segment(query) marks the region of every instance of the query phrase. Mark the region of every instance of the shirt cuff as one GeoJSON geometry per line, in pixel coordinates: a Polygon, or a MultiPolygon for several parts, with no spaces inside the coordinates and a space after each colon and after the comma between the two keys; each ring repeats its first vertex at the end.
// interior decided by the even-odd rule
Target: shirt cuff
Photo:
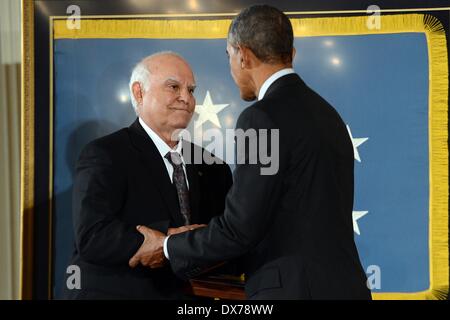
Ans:
{"type": "Polygon", "coordinates": [[[167,242],[170,236],[168,236],[164,239],[164,243],[163,248],[164,254],[167,260],[170,260],[169,257],[167,245],[167,242]]]}

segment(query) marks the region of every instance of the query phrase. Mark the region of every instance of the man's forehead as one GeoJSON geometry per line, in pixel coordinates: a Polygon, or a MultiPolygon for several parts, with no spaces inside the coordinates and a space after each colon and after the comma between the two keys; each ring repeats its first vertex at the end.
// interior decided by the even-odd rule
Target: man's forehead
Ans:
{"type": "Polygon", "coordinates": [[[165,54],[153,57],[152,57],[146,61],[147,65],[150,69],[163,70],[167,70],[168,68],[175,67],[178,69],[183,69],[188,68],[186,69],[192,70],[187,62],[187,61],[180,57],[169,54],[165,54]]]}
{"type": "Polygon", "coordinates": [[[166,82],[175,82],[189,85],[190,86],[195,86],[195,81],[192,79],[182,79],[181,77],[174,75],[170,75],[168,76],[163,78],[163,81],[166,82]]]}

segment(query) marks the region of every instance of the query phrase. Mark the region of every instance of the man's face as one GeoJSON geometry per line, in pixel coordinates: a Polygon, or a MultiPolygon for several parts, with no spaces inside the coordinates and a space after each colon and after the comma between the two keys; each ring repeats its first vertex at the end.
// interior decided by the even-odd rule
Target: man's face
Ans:
{"type": "Polygon", "coordinates": [[[150,78],[150,84],[148,89],[143,93],[142,102],[138,107],[139,114],[148,125],[158,133],[172,133],[177,129],[183,129],[187,127],[193,115],[195,108],[195,99],[193,95],[195,88],[195,83],[194,76],[190,67],[185,61],[175,56],[169,55],[157,56],[149,62],[150,78]]]}
{"type": "Polygon", "coordinates": [[[254,92],[253,87],[252,89],[248,71],[242,67],[242,58],[240,49],[232,46],[228,41],[227,43],[227,49],[226,49],[229,60],[230,67],[230,71],[233,78],[240,91],[240,95],[243,100],[247,101],[251,101],[256,98],[254,92]]]}

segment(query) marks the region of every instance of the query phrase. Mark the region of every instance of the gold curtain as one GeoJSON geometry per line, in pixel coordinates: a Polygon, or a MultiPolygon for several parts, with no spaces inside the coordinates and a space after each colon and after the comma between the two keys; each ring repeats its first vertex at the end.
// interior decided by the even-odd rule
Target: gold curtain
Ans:
{"type": "Polygon", "coordinates": [[[14,0],[0,0],[0,271],[0,299],[19,299],[19,279],[20,223],[19,201],[20,187],[20,61],[21,57],[20,38],[20,1],[14,0]]]}

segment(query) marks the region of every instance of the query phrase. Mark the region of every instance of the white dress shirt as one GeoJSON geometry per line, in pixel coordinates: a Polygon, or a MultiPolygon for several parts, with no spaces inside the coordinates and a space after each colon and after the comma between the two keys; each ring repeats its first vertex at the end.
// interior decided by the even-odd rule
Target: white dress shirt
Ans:
{"type": "MultiPolygon", "coordinates": [[[[174,149],[170,148],[141,118],[139,118],[139,122],[143,128],[152,140],[157,148],[164,162],[169,176],[173,184],[173,172],[174,170],[172,165],[169,161],[165,156],[168,152],[175,152],[179,153],[183,165],[183,169],[185,174],[187,186],[189,189],[189,183],[187,178],[185,162],[181,152],[182,146],[182,141],[180,140],[177,145],[174,149]]],[[[167,246],[167,241],[169,237],[168,235],[164,241],[164,254],[168,260],[169,259],[168,255],[167,246]]]]}
{"type": "Polygon", "coordinates": [[[163,160],[172,183],[173,183],[173,172],[174,170],[172,165],[167,158],[164,158],[168,152],[177,152],[180,156],[183,165],[183,169],[185,174],[187,186],[189,189],[189,183],[187,178],[185,161],[182,155],[182,141],[180,140],[176,147],[172,149],[140,118],[139,119],[140,124],[149,136],[157,148],[163,160]]]}
{"type": "Polygon", "coordinates": [[[258,100],[262,100],[271,84],[273,84],[275,81],[283,76],[290,74],[295,73],[294,69],[290,68],[286,68],[276,72],[273,74],[264,82],[259,91],[258,98],[258,100]]]}
{"type": "MultiPolygon", "coordinates": [[[[172,165],[169,161],[165,156],[168,152],[175,152],[179,153],[183,165],[183,169],[185,174],[187,186],[189,189],[189,183],[187,178],[185,161],[182,155],[181,148],[182,150],[182,144],[181,139],[174,149],[170,148],[146,123],[139,117],[139,122],[143,128],[152,140],[157,148],[164,162],[169,176],[173,184],[173,172],[174,170],[172,165]]],[[[164,246],[163,250],[166,257],[168,260],[167,241],[169,237],[167,236],[164,241],[164,246]]]]}

